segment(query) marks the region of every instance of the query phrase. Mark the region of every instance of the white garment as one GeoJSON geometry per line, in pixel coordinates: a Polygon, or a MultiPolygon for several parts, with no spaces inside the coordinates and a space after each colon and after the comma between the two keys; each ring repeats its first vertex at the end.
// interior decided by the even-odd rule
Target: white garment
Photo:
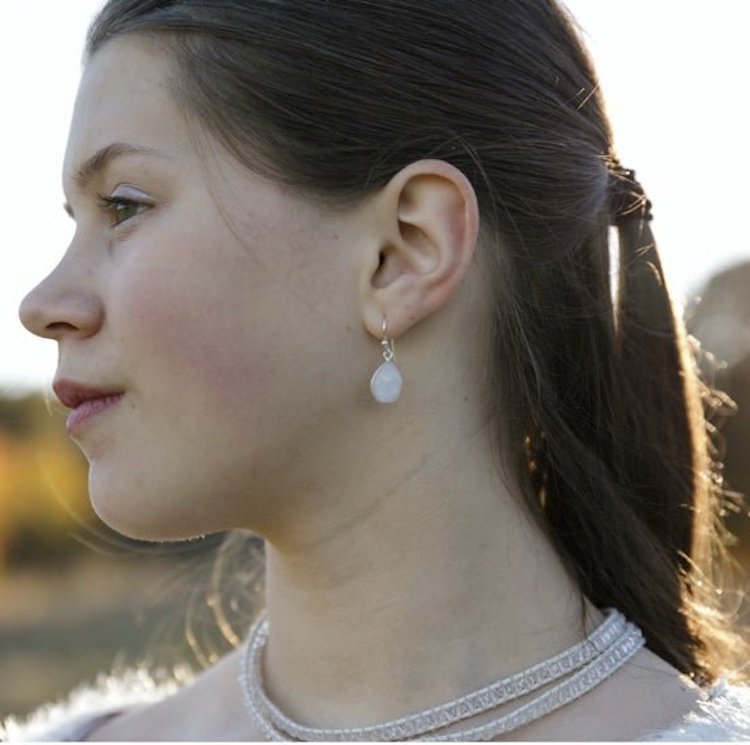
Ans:
{"type": "Polygon", "coordinates": [[[0,742],[80,741],[84,739],[107,719],[136,706],[153,703],[176,692],[183,685],[174,678],[162,673],[153,675],[144,669],[131,669],[120,675],[100,675],[94,684],[85,684],[75,689],[62,701],[41,706],[26,717],[10,717],[0,723],[0,742]]]}
{"type": "MultiPolygon", "coordinates": [[[[165,677],[160,682],[144,670],[133,670],[119,676],[100,676],[95,684],[78,688],[63,702],[42,707],[23,720],[11,717],[0,723],[0,740],[9,742],[70,741],[81,741],[107,719],[135,706],[154,702],[175,692],[182,684],[165,677]]],[[[681,722],[668,729],[652,733],[640,739],[644,741],[725,741],[750,740],[750,687],[730,685],[722,681],[711,688],[703,702],[681,722]]]]}
{"type": "Polygon", "coordinates": [[[681,722],[668,729],[653,733],[638,739],[649,741],[750,741],[750,687],[729,685],[725,680],[719,680],[707,693],[706,699],[700,702],[695,710],[686,715],[681,722]]]}

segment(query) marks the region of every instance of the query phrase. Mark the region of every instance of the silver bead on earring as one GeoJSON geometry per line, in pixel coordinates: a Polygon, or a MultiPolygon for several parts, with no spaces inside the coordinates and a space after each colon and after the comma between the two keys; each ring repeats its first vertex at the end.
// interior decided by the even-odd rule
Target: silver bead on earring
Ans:
{"type": "Polygon", "coordinates": [[[370,381],[370,389],[374,399],[380,403],[393,403],[399,398],[403,383],[401,374],[395,363],[395,352],[393,340],[389,340],[387,336],[387,323],[384,315],[382,326],[382,336],[381,344],[384,361],[373,374],[370,381]]]}

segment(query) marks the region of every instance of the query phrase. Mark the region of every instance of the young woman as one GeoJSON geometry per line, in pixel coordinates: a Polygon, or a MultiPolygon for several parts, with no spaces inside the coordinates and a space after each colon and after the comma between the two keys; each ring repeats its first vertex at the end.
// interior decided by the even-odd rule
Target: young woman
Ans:
{"type": "Polygon", "coordinates": [[[30,331],[59,343],[56,395],[72,410],[66,426],[90,462],[90,496],[100,517],[125,535],[161,541],[232,529],[252,530],[266,541],[266,611],[242,647],[177,690],[128,707],[106,698],[45,735],[111,740],[412,739],[622,740],[649,737],[750,736],[746,689],[727,683],[742,663],[743,647],[719,609],[713,583],[721,489],[691,349],[671,304],[650,226],[651,206],[634,175],[618,162],[595,74],[565,9],[547,0],[111,0],[93,23],[63,171],[68,209],[77,231],[60,264],[22,303],[21,318],[30,331]],[[619,291],[610,291],[610,230],[619,237],[619,291]]]}

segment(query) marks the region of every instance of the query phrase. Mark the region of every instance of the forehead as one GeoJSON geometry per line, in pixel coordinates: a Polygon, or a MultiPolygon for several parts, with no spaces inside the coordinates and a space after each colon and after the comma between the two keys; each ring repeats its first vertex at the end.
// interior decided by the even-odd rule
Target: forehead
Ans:
{"type": "Polygon", "coordinates": [[[66,181],[73,175],[84,161],[100,150],[114,143],[125,143],[162,152],[166,156],[181,158],[192,150],[187,124],[180,112],[169,90],[169,68],[166,57],[155,50],[153,45],[142,39],[126,36],[109,42],[99,49],[88,62],[84,70],[76,100],[65,157],[64,174],[66,181]]]}

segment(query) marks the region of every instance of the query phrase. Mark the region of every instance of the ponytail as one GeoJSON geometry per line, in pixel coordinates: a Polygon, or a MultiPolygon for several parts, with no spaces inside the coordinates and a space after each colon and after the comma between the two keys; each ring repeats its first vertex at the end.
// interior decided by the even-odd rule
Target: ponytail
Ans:
{"type": "MultiPolygon", "coordinates": [[[[605,213],[579,249],[575,264],[579,280],[567,283],[567,302],[558,305],[535,346],[546,351],[547,372],[518,419],[526,428],[523,465],[533,507],[585,594],[598,607],[616,606],[641,627],[651,650],[703,684],[714,680],[741,649],[729,629],[730,620],[717,609],[718,593],[711,581],[711,559],[721,552],[716,521],[722,486],[712,459],[697,373],[683,325],[671,302],[651,227],[650,205],[632,171],[623,170],[613,158],[609,163],[609,196],[605,213]],[[616,224],[619,240],[619,292],[614,310],[608,293],[608,222],[616,224]]],[[[537,374],[546,367],[534,364],[537,374]]]]}

